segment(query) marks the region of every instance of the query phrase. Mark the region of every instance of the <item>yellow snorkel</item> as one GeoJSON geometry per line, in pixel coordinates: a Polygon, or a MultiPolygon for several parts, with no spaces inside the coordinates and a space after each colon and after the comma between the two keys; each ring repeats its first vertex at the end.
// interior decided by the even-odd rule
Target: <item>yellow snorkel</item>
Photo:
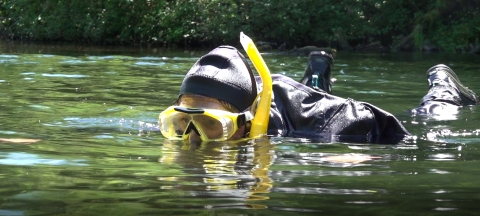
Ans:
{"type": "Polygon", "coordinates": [[[266,135],[268,126],[270,113],[272,94],[272,81],[269,70],[266,64],[260,54],[258,50],[252,40],[246,35],[241,32],[240,35],[240,41],[243,47],[253,64],[260,76],[262,80],[263,86],[262,92],[260,94],[260,100],[258,103],[256,111],[253,119],[249,136],[251,138],[257,138],[266,135]]]}

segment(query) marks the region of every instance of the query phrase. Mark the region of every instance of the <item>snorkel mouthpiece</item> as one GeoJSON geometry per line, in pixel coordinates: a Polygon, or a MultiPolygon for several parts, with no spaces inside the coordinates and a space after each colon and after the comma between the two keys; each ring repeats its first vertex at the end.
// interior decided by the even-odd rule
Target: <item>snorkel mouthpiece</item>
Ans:
{"type": "Polygon", "coordinates": [[[257,106],[256,112],[253,119],[249,136],[251,138],[258,138],[267,134],[271,104],[272,94],[272,81],[269,70],[266,64],[252,40],[242,32],[240,34],[240,41],[243,47],[253,64],[260,76],[263,84],[263,88],[260,94],[260,100],[257,106]]]}

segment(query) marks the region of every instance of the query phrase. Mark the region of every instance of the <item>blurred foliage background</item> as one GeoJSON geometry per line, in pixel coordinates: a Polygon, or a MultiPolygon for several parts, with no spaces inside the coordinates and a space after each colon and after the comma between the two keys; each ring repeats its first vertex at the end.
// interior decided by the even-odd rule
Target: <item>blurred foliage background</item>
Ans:
{"type": "Polygon", "coordinates": [[[238,44],[239,31],[243,31],[257,41],[266,41],[277,47],[285,43],[285,48],[290,48],[311,45],[323,47],[345,48],[342,44],[342,38],[352,47],[376,43],[392,49],[405,38],[410,37],[413,42],[412,50],[420,50],[426,40],[443,51],[459,51],[478,45],[480,36],[480,1],[476,0],[300,0],[293,1],[288,0],[2,0],[0,4],[0,37],[4,40],[67,42],[86,44],[139,45],[192,48],[197,47],[211,47],[223,44],[238,44]]]}

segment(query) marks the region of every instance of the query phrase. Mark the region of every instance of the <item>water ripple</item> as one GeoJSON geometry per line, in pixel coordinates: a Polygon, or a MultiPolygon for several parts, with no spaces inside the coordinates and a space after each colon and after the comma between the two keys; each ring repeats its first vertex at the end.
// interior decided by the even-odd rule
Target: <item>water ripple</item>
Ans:
{"type": "Polygon", "coordinates": [[[383,191],[370,190],[358,189],[342,189],[320,188],[309,188],[305,187],[301,188],[283,187],[275,187],[277,188],[272,188],[272,192],[292,193],[293,194],[328,194],[349,195],[361,195],[372,194],[380,192],[385,192],[383,191]]]}
{"type": "Polygon", "coordinates": [[[83,166],[87,166],[87,164],[83,163],[86,160],[75,160],[55,159],[51,159],[41,158],[37,155],[23,152],[10,152],[12,153],[3,154],[5,153],[0,153],[0,164],[5,165],[18,165],[23,166],[40,165],[38,164],[47,165],[51,165],[60,166],[64,165],[83,166]]]}
{"type": "Polygon", "coordinates": [[[59,62],[61,64],[78,64],[91,63],[95,63],[95,61],[85,61],[77,59],[73,60],[67,60],[59,62]]]}
{"type": "Polygon", "coordinates": [[[67,74],[49,74],[43,73],[42,76],[49,77],[53,77],[70,78],[80,78],[89,77],[88,75],[84,75],[74,74],[71,75],[67,74]]]}
{"type": "Polygon", "coordinates": [[[4,54],[0,54],[0,58],[18,58],[18,56],[16,55],[10,55],[4,54]]]}
{"type": "Polygon", "coordinates": [[[1,210],[0,208],[0,215],[16,216],[18,216],[25,215],[25,211],[8,210],[1,210]]]}
{"type": "Polygon", "coordinates": [[[164,62],[157,63],[149,62],[136,62],[135,65],[144,66],[161,66],[167,64],[164,62]]]}

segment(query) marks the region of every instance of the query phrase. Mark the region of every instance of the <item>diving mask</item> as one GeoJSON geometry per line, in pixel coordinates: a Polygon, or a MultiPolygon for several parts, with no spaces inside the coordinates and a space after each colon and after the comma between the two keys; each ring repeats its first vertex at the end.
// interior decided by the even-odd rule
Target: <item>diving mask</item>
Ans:
{"type": "Polygon", "coordinates": [[[247,122],[252,120],[253,116],[250,112],[236,113],[232,113],[224,110],[210,109],[188,108],[180,106],[172,106],[163,111],[159,116],[159,125],[161,133],[169,140],[183,140],[188,139],[189,134],[192,130],[198,133],[203,141],[225,141],[232,137],[237,130],[247,122]]]}

